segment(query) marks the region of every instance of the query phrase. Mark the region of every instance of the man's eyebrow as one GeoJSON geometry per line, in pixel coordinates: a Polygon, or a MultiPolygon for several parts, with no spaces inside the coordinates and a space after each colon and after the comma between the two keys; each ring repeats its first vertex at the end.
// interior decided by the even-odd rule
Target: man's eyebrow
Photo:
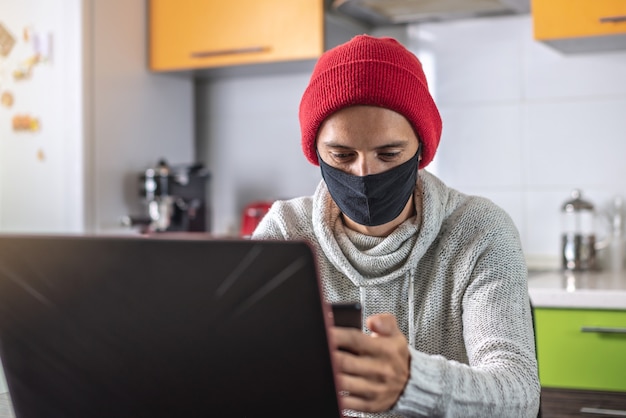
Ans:
{"type": "Polygon", "coordinates": [[[345,149],[351,148],[337,141],[330,140],[328,141],[324,141],[323,144],[328,147],[335,148],[347,148],[345,149]]]}
{"type": "Polygon", "coordinates": [[[409,141],[405,140],[397,140],[399,141],[395,141],[388,143],[387,143],[375,148],[375,149],[394,148],[404,147],[408,145],[409,141]]]}
{"type": "MultiPolygon", "coordinates": [[[[399,140],[383,144],[375,148],[376,149],[394,148],[399,147],[403,147],[408,145],[409,141],[405,140],[399,140]]],[[[352,149],[353,147],[348,146],[338,141],[330,140],[322,143],[326,146],[330,148],[335,148],[352,149]]]]}

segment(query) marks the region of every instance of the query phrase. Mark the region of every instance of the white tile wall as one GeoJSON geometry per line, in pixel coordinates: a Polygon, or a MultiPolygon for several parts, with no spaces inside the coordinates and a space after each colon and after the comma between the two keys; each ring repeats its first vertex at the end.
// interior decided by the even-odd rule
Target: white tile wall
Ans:
{"type": "MultiPolygon", "coordinates": [[[[429,82],[444,121],[444,131],[439,151],[430,169],[451,186],[463,191],[488,197],[507,210],[518,227],[527,256],[558,261],[560,236],[560,208],[573,188],[582,188],[585,195],[602,210],[615,194],[626,194],[626,112],[626,51],[566,56],[532,39],[532,22],[529,15],[409,25],[401,40],[422,59],[429,82]]],[[[198,84],[200,152],[213,166],[214,225],[219,233],[237,225],[240,210],[247,201],[265,196],[271,198],[310,194],[319,179],[318,169],[305,162],[300,149],[297,107],[310,73],[222,78],[198,84]]],[[[384,30],[374,34],[385,35],[384,30]]]]}
{"type": "Polygon", "coordinates": [[[438,166],[438,175],[451,181],[459,188],[471,187],[506,188],[514,187],[519,190],[522,186],[523,176],[521,114],[521,106],[517,104],[481,104],[468,106],[440,104],[439,108],[444,125],[444,133],[437,152],[438,166]]]}
{"type": "Polygon", "coordinates": [[[421,58],[423,54],[430,54],[434,57],[435,71],[430,77],[429,84],[436,93],[438,102],[447,104],[489,101],[504,101],[519,100],[522,94],[520,79],[523,64],[522,43],[522,35],[510,19],[472,19],[438,24],[408,26],[407,46],[416,52],[421,58]]]}
{"type": "Polygon", "coordinates": [[[575,100],[531,103],[527,104],[527,117],[524,121],[526,132],[527,155],[529,166],[533,168],[528,172],[527,183],[529,187],[569,185],[573,184],[586,189],[613,190],[626,192],[626,163],[626,95],[621,99],[575,100]]]}
{"type": "Polygon", "coordinates": [[[559,52],[547,45],[531,40],[531,24],[529,19],[516,19],[520,32],[524,33],[524,45],[525,79],[524,87],[526,98],[552,100],[559,98],[579,99],[588,98],[596,98],[605,96],[614,97],[624,97],[626,93],[626,62],[624,58],[625,52],[612,52],[566,55],[559,52]]]}
{"type": "MultiPolygon", "coordinates": [[[[581,188],[588,199],[595,203],[600,213],[608,206],[614,194],[626,196],[626,70],[626,52],[565,55],[532,39],[532,22],[529,15],[416,25],[409,26],[407,45],[418,54],[424,54],[434,63],[435,73],[431,81],[444,121],[444,131],[436,162],[436,174],[452,187],[491,198],[509,212],[519,229],[525,251],[529,257],[550,257],[558,263],[560,243],[560,208],[573,188],[581,188]]],[[[606,237],[605,219],[599,214],[598,237],[606,237]]]]}

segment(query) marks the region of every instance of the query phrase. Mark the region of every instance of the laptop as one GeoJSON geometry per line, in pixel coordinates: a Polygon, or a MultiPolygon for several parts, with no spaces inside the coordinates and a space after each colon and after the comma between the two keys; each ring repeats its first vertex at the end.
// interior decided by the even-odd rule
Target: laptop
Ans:
{"type": "Polygon", "coordinates": [[[275,241],[94,236],[0,235],[0,354],[16,418],[65,417],[229,417],[284,416],[341,417],[327,335],[329,309],[323,302],[314,254],[305,242],[275,241]]]}

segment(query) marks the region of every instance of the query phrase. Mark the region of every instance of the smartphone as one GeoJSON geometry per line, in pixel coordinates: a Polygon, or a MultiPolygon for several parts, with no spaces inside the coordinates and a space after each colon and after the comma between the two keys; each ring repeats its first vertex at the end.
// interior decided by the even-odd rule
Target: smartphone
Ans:
{"type": "Polygon", "coordinates": [[[351,327],[361,329],[362,327],[362,321],[361,304],[358,302],[348,302],[344,303],[333,303],[331,304],[334,323],[335,326],[342,327],[351,327]]]}

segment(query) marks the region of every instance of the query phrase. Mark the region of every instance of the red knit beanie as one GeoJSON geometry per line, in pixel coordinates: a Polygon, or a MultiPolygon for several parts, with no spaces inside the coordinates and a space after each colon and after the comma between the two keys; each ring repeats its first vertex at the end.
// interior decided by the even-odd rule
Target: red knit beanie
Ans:
{"type": "Polygon", "coordinates": [[[411,123],[422,145],[422,157],[418,168],[423,168],[432,161],[441,136],[442,124],[438,110],[428,90],[427,82],[420,62],[416,56],[394,39],[385,37],[377,38],[366,35],[358,35],[348,42],[327,51],[319,59],[313,71],[310,82],[302,97],[299,112],[303,151],[308,160],[315,165],[319,165],[316,153],[316,139],[320,125],[329,116],[340,109],[354,105],[367,105],[383,107],[401,114],[411,123]]]}

